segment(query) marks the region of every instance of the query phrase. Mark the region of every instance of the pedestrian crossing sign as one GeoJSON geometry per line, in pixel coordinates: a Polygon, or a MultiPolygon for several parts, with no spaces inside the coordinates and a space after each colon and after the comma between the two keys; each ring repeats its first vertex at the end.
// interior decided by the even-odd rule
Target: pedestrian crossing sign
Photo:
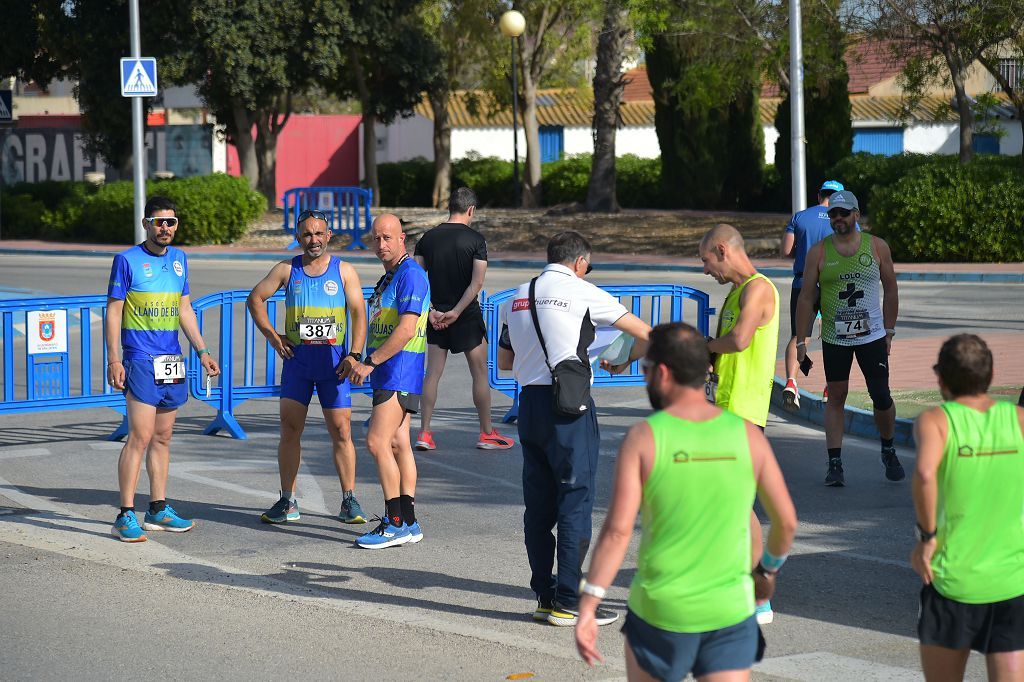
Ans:
{"type": "Polygon", "coordinates": [[[121,70],[121,94],[125,97],[155,97],[157,92],[156,58],[121,58],[120,62],[121,70]]]}
{"type": "Polygon", "coordinates": [[[0,123],[5,123],[13,121],[12,110],[12,91],[8,90],[0,90],[0,123]]]}

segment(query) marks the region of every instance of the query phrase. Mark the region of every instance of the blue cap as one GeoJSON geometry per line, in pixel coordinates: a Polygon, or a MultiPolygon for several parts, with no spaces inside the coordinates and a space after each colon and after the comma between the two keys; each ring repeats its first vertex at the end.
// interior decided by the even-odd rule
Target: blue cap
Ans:
{"type": "Polygon", "coordinates": [[[830,190],[837,192],[842,191],[845,189],[843,184],[837,181],[833,180],[829,180],[824,183],[819,191],[830,190]]]}

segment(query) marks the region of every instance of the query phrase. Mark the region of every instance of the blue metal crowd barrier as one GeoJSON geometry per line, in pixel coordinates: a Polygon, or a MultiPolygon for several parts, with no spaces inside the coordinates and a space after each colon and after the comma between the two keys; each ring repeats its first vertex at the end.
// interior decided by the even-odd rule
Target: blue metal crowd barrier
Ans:
{"type": "MultiPolygon", "coordinates": [[[[687,321],[694,325],[704,336],[709,334],[710,317],[716,312],[709,305],[709,295],[705,292],[681,285],[611,285],[600,287],[625,303],[628,310],[653,326],[662,322],[687,321]],[[685,314],[684,308],[687,301],[691,301],[696,308],[692,317],[685,314]],[[668,316],[663,315],[667,308],[668,316]]],[[[518,413],[519,384],[510,376],[502,376],[497,368],[498,337],[500,333],[500,308],[515,294],[515,289],[507,289],[488,296],[483,307],[488,330],[488,357],[489,385],[513,399],[513,405],[503,419],[506,423],[516,420],[518,413]]],[[[594,388],[621,386],[642,386],[645,382],[638,362],[633,362],[628,370],[616,376],[600,369],[595,370],[594,388]]]]}
{"type": "MultiPolygon", "coordinates": [[[[296,221],[301,211],[309,209],[323,211],[328,219],[330,229],[335,235],[344,234],[351,234],[351,243],[347,246],[348,250],[366,249],[361,237],[369,232],[371,225],[371,209],[373,198],[373,190],[356,187],[300,187],[287,190],[283,196],[283,230],[295,237],[296,221]]],[[[293,249],[299,245],[294,240],[288,248],[293,249]]]]}
{"type": "MultiPolygon", "coordinates": [[[[106,349],[102,334],[108,298],[98,295],[88,296],[0,301],[0,328],[2,332],[3,382],[0,414],[7,414],[107,406],[125,415],[124,395],[106,384],[106,349]],[[18,367],[24,369],[25,385],[19,385],[16,379],[18,367]],[[23,344],[16,339],[17,332],[26,335],[23,344]]],[[[198,354],[190,350],[186,380],[192,397],[213,407],[217,414],[203,432],[211,435],[225,429],[234,438],[246,439],[235,412],[247,399],[280,397],[278,355],[262,336],[244,305],[249,289],[217,292],[192,303],[207,346],[221,367],[222,375],[207,389],[198,354]]],[[[615,285],[602,288],[622,300],[629,310],[652,325],[667,321],[688,320],[706,335],[712,310],[707,293],[680,285],[615,285]],[[692,316],[684,309],[691,304],[696,306],[692,316]]],[[[500,375],[497,368],[499,309],[515,292],[509,289],[488,296],[482,291],[482,305],[488,329],[489,386],[513,398],[513,406],[504,419],[508,422],[517,418],[519,388],[513,378],[500,375]]],[[[639,386],[645,383],[637,362],[625,373],[613,376],[600,369],[595,374],[595,387],[639,386]]],[[[279,292],[268,300],[268,316],[278,329],[282,324],[284,292],[279,292]]],[[[122,438],[128,431],[125,417],[110,439],[122,438]]],[[[353,393],[369,394],[369,386],[353,387],[353,393]]],[[[373,288],[365,287],[362,292],[368,301],[373,288]]]]}
{"type": "MultiPolygon", "coordinates": [[[[126,416],[125,400],[121,392],[110,389],[106,380],[107,355],[103,337],[103,321],[106,315],[107,297],[103,295],[0,300],[0,323],[3,354],[3,392],[0,404],[0,415],[98,407],[108,407],[126,416]],[[24,369],[25,384],[18,383],[16,369],[24,369]],[[94,349],[101,352],[93,356],[94,349]]],[[[113,441],[127,434],[127,418],[123,416],[121,424],[110,437],[113,441]]]]}

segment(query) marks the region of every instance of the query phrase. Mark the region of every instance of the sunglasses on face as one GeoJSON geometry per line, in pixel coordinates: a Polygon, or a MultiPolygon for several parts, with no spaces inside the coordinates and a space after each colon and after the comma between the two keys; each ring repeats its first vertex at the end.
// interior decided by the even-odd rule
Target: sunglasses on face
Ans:
{"type": "Polygon", "coordinates": [[[178,218],[174,217],[152,217],[145,220],[152,226],[158,226],[172,228],[178,227],[178,218]]]}
{"type": "Polygon", "coordinates": [[[842,208],[829,209],[828,214],[830,218],[838,216],[844,218],[851,216],[852,211],[848,209],[842,208]]]}
{"type": "Polygon", "coordinates": [[[587,268],[584,275],[588,275],[593,271],[593,267],[589,259],[583,258],[583,259],[587,264],[587,268]]]}
{"type": "Polygon", "coordinates": [[[307,210],[309,209],[303,211],[299,214],[296,222],[299,224],[311,217],[328,222],[327,216],[323,211],[317,210],[307,210]]]}

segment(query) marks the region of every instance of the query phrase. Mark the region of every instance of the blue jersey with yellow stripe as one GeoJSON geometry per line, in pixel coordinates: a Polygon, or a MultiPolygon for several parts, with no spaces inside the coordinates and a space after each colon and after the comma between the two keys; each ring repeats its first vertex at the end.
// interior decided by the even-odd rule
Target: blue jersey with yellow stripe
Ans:
{"type": "Polygon", "coordinates": [[[340,259],[332,256],[325,272],[317,277],[305,273],[301,255],[292,259],[290,272],[285,294],[285,322],[287,339],[298,345],[328,345],[340,350],[344,349],[347,320],[345,288],[340,268],[340,259]],[[324,335],[324,329],[329,323],[335,326],[324,335]],[[307,330],[302,333],[303,324],[307,330]]]}
{"type": "Polygon", "coordinates": [[[425,363],[427,314],[430,304],[430,289],[426,272],[412,257],[406,257],[398,266],[383,291],[371,298],[370,304],[367,352],[371,354],[381,347],[397,326],[402,314],[417,314],[416,330],[413,338],[394,356],[378,366],[370,375],[371,387],[376,390],[392,390],[421,395],[425,363]]]}
{"type": "Polygon", "coordinates": [[[180,299],[189,294],[187,259],[184,252],[174,247],[168,247],[164,255],[153,255],[142,243],[114,256],[107,297],[124,301],[121,339],[122,359],[181,353],[178,332],[180,324],[180,299]]]}

